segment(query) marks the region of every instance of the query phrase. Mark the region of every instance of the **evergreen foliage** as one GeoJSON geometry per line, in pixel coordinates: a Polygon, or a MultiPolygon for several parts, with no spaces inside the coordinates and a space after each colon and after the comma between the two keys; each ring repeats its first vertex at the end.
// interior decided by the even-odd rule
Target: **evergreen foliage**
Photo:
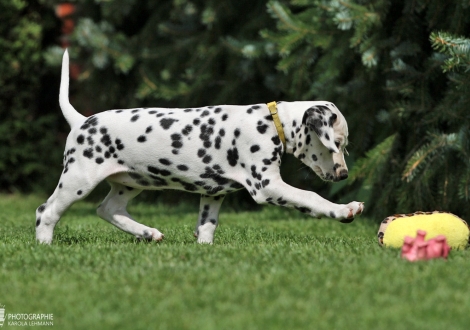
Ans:
{"type": "Polygon", "coordinates": [[[469,117],[468,112],[469,96],[469,40],[463,34],[468,31],[470,20],[469,5],[463,2],[431,1],[339,1],[293,0],[288,4],[273,0],[268,3],[268,10],[278,22],[276,30],[269,29],[262,32],[264,38],[275,45],[280,58],[278,66],[289,78],[285,91],[291,98],[314,99],[328,99],[336,103],[346,116],[350,127],[353,155],[357,156],[370,149],[356,164],[351,173],[352,186],[346,187],[343,192],[351,190],[367,199],[369,209],[382,216],[399,212],[440,209],[449,210],[463,216],[470,216],[468,203],[469,177],[469,117]]]}
{"type": "MultiPolygon", "coordinates": [[[[77,105],[78,109],[95,112],[111,108],[124,108],[147,105],[152,106],[192,107],[214,104],[246,104],[269,100],[274,96],[268,82],[275,75],[274,62],[253,58],[252,53],[258,45],[243,42],[257,38],[260,29],[267,25],[268,16],[263,2],[247,0],[235,1],[190,1],[186,0],[164,1],[121,0],[100,2],[98,6],[90,7],[87,0],[78,1],[81,11],[71,45],[71,57],[81,64],[80,88],[82,95],[74,95],[80,100],[89,96],[98,102],[77,105]]],[[[60,65],[61,52],[51,48],[48,57],[50,64],[60,65]]]]}
{"type": "Polygon", "coordinates": [[[48,108],[49,100],[47,93],[47,70],[44,69],[41,52],[44,40],[44,33],[54,25],[53,13],[45,14],[45,9],[35,1],[12,0],[0,2],[0,150],[0,190],[9,192],[37,188],[45,183],[44,172],[46,174],[52,162],[60,164],[61,152],[58,146],[56,135],[57,131],[54,127],[57,118],[57,114],[51,114],[48,108]]]}
{"type": "MultiPolygon", "coordinates": [[[[245,104],[281,100],[328,100],[334,102],[347,118],[350,132],[350,156],[347,160],[351,169],[349,182],[330,185],[319,183],[309,169],[284,168],[284,176],[298,187],[312,189],[336,200],[367,200],[367,211],[373,211],[379,216],[423,210],[443,209],[469,218],[470,146],[468,105],[470,100],[470,5],[466,1],[310,0],[256,1],[176,0],[152,1],[125,0],[103,1],[77,0],[76,27],[70,41],[71,60],[81,68],[77,81],[71,81],[71,102],[87,116],[106,109],[145,106],[183,107],[216,104],[245,104]]],[[[66,134],[67,128],[55,102],[53,107],[33,104],[38,92],[56,98],[58,94],[44,92],[44,77],[58,71],[63,50],[58,47],[49,48],[43,57],[50,66],[42,67],[43,59],[38,55],[47,44],[43,31],[49,21],[43,13],[33,14],[40,4],[49,8],[51,13],[56,0],[38,0],[26,8],[24,1],[2,2],[0,41],[7,51],[1,53],[2,113],[12,111],[0,125],[3,152],[0,156],[1,176],[2,186],[27,188],[35,175],[49,172],[36,153],[57,142],[59,122],[66,134]],[[19,146],[17,141],[37,141],[37,145],[25,143],[19,146]],[[47,113],[38,114],[38,107],[47,113]]],[[[60,164],[60,154],[47,157],[60,164]]]]}

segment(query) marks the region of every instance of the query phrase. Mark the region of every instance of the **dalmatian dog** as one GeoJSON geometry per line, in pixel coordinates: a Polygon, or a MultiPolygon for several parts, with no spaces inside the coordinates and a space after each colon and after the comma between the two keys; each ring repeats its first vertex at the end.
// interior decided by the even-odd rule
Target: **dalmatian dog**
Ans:
{"type": "Polygon", "coordinates": [[[335,204],[310,191],[300,190],[285,183],[280,176],[281,156],[285,153],[292,154],[313,170],[322,180],[337,181],[348,178],[348,171],[344,158],[345,148],[348,142],[348,130],[346,120],[333,103],[320,101],[282,102],[275,104],[277,114],[271,114],[266,103],[245,106],[227,105],[180,109],[158,108],[145,108],[110,110],[86,117],[77,112],[69,102],[68,96],[69,76],[69,58],[66,50],[63,57],[59,101],[64,117],[72,128],[66,142],[63,163],[63,169],[58,185],[50,198],[36,210],[36,237],[39,242],[48,244],[52,242],[54,228],[63,213],[75,202],[84,198],[103,180],[107,180],[112,189],[96,211],[99,216],[124,231],[140,239],[160,241],[165,237],[159,230],[141,224],[134,220],[126,210],[128,202],[143,190],[173,189],[201,194],[200,209],[195,234],[199,243],[212,243],[218,222],[219,210],[226,194],[246,188],[256,202],[294,208],[313,217],[324,216],[345,222],[350,222],[363,211],[363,203],[355,201],[345,205],[335,204]],[[276,126],[274,116],[282,124],[276,126]]]}

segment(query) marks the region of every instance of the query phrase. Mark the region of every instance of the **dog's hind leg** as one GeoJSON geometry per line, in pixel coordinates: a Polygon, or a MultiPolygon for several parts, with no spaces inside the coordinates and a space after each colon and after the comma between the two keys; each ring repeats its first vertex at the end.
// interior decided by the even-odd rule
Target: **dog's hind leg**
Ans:
{"type": "Polygon", "coordinates": [[[143,239],[159,241],[163,239],[164,235],[156,229],[145,226],[137,222],[131,217],[127,211],[127,205],[130,200],[139,194],[143,190],[128,187],[118,183],[110,182],[111,188],[109,193],[97,210],[97,214],[103,219],[109,222],[122,230],[135,236],[139,239],[143,238],[143,239]]]}
{"type": "Polygon", "coordinates": [[[214,196],[210,196],[202,195],[200,201],[200,208],[198,220],[196,227],[195,235],[198,239],[198,243],[207,243],[212,244],[213,242],[215,230],[218,224],[218,217],[220,208],[224,199],[225,195],[214,196]]]}
{"type": "Polygon", "coordinates": [[[64,171],[57,187],[54,192],[47,201],[36,209],[36,238],[38,242],[48,244],[52,242],[54,228],[62,215],[73,203],[86,197],[96,186],[101,181],[88,181],[83,178],[76,176],[71,180],[69,176],[62,184],[63,177],[66,171],[64,171]]]}

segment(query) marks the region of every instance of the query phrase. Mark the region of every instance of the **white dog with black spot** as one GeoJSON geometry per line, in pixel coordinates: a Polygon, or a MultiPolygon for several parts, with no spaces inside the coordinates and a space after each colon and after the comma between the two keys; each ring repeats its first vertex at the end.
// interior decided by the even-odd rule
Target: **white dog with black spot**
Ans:
{"type": "Polygon", "coordinates": [[[354,202],[344,205],[332,203],[313,192],[297,189],[285,183],[280,176],[281,155],[291,153],[312,169],[322,180],[335,181],[346,179],[349,173],[343,156],[348,142],[348,130],[345,118],[332,103],[320,101],[296,102],[283,102],[242,106],[226,105],[185,109],[147,108],[105,111],[86,118],[75,110],[68,100],[69,72],[69,60],[67,50],[63,57],[59,102],[64,116],[71,127],[64,154],[64,168],[58,185],[51,197],[36,210],[36,238],[40,243],[52,243],[54,228],[63,213],[76,201],[84,198],[104,179],[112,186],[109,193],[97,210],[97,215],[138,238],[159,241],[164,237],[160,231],[136,222],[126,210],[128,202],[143,190],[175,189],[201,194],[200,210],[195,232],[199,243],[213,243],[220,208],[226,194],[241,189],[247,189],[257,203],[268,203],[297,209],[314,217],[325,216],[349,223],[363,211],[363,203],[354,202]]]}

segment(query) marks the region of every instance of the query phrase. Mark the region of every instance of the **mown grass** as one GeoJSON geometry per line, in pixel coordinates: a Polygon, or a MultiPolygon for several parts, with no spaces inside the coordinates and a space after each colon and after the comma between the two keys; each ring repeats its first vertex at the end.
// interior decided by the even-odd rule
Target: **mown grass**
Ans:
{"type": "Polygon", "coordinates": [[[196,244],[192,234],[198,207],[135,204],[130,207],[131,213],[143,223],[157,228],[165,234],[165,240],[161,244],[137,242],[130,236],[97,218],[94,203],[80,202],[73,206],[57,227],[53,246],[36,245],[34,238],[34,209],[44,201],[36,196],[4,196],[0,197],[0,303],[6,306],[6,313],[53,313],[55,329],[354,329],[468,329],[470,314],[469,250],[452,252],[449,259],[409,264],[399,258],[399,251],[380,248],[375,241],[377,222],[362,217],[347,225],[332,221],[310,219],[297,212],[276,207],[267,207],[257,213],[223,209],[215,243],[211,246],[196,244]]]}

